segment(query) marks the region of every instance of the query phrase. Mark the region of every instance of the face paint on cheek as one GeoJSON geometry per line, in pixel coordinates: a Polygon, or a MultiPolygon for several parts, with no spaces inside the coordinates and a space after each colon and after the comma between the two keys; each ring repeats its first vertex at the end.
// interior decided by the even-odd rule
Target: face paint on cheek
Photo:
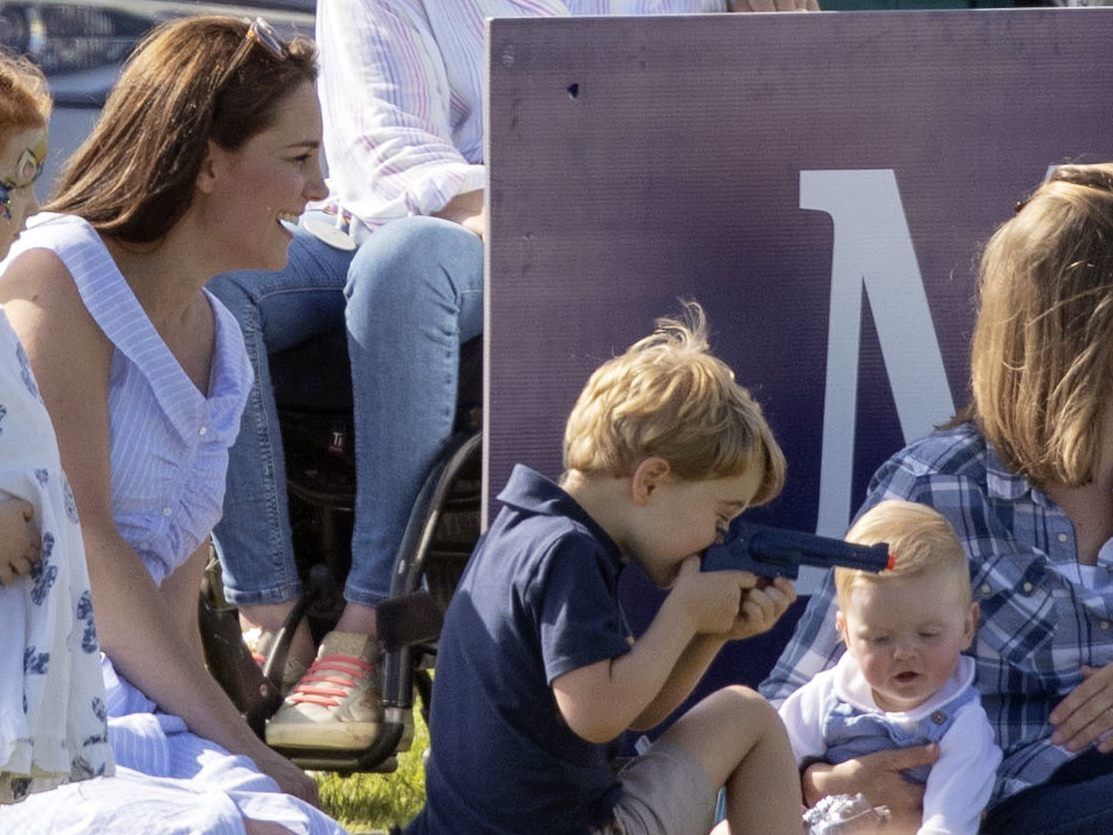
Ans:
{"type": "Polygon", "coordinates": [[[18,159],[13,177],[0,180],[0,217],[6,220],[12,220],[11,208],[12,198],[12,192],[20,188],[31,188],[43,172],[47,154],[47,137],[44,131],[32,147],[23,150],[18,159]]]}
{"type": "Polygon", "coordinates": [[[21,186],[30,186],[36,181],[43,171],[47,155],[47,137],[44,132],[38,139],[33,147],[24,150],[21,154],[17,163],[15,179],[15,183],[21,186]]]}

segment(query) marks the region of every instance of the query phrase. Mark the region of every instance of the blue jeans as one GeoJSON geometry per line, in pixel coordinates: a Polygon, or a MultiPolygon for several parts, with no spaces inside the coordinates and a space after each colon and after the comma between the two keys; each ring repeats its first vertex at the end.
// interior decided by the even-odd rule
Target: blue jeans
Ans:
{"type": "Polygon", "coordinates": [[[1108,835],[1113,832],[1113,756],[1090,751],[1082,754],[1056,771],[1046,783],[1027,789],[994,806],[979,831],[985,835],[1108,835]]]}
{"type": "Polygon", "coordinates": [[[411,508],[425,475],[454,427],[460,345],[482,333],[483,244],[478,237],[457,224],[435,218],[413,217],[393,221],[368,236],[354,254],[334,249],[299,229],[290,247],[288,266],[280,272],[244,271],[216,276],[208,286],[239,320],[256,377],[230,459],[223,518],[214,531],[229,601],[242,605],[277,603],[293,600],[301,591],[294,558],[287,506],[285,464],[267,356],[346,324],[352,378],[357,492],[351,568],[344,591],[347,601],[373,606],[389,595],[393,564],[411,508]]]}

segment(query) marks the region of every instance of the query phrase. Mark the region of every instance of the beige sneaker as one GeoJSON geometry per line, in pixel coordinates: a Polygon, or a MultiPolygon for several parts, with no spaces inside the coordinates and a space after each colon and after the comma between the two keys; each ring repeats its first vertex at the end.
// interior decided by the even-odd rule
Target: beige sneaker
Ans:
{"type": "Polygon", "coordinates": [[[376,736],[383,714],[376,665],[379,656],[377,642],[365,634],[332,631],[326,635],[319,648],[317,658],[286,699],[284,704],[266,726],[266,740],[269,745],[279,747],[321,748],[356,751],[368,748],[376,736]]]}
{"type": "MultiPolygon", "coordinates": [[[[243,640],[256,664],[263,669],[271,649],[277,636],[275,632],[257,627],[253,627],[242,632],[243,640]]],[[[288,694],[307,671],[307,664],[289,652],[277,686],[280,693],[284,696],[288,694]]]]}

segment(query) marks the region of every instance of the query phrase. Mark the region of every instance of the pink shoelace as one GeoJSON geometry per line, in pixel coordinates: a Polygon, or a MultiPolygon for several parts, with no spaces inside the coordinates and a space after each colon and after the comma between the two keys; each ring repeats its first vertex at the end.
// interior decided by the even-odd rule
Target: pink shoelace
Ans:
{"type": "Polygon", "coordinates": [[[309,668],[287,698],[290,703],[309,703],[331,708],[338,706],[362,678],[369,676],[374,671],[374,666],[360,658],[346,655],[333,654],[323,656],[313,661],[309,668]]]}

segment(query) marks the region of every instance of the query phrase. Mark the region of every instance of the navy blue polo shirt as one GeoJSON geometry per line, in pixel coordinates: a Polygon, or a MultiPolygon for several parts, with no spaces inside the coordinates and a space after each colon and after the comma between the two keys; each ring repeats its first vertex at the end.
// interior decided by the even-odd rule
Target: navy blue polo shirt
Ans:
{"type": "Polygon", "coordinates": [[[617,546],[592,518],[554,482],[519,464],[498,499],[505,505],[475,551],[447,611],[436,663],[431,716],[431,750],[426,769],[427,805],[408,831],[414,833],[585,833],[592,824],[607,820],[620,791],[608,764],[606,746],[587,742],[568,729],[558,709],[550,682],[566,672],[627,653],[629,630],[618,599],[618,579],[622,563],[617,546]]]}

